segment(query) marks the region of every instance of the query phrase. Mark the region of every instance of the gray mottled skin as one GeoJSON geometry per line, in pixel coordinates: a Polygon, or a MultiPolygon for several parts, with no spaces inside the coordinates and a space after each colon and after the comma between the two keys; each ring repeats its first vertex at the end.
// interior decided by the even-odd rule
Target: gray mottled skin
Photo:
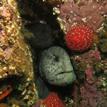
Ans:
{"type": "Polygon", "coordinates": [[[68,55],[64,49],[60,47],[55,46],[53,47],[52,47],[44,51],[41,56],[39,67],[41,76],[45,78],[50,84],[58,85],[60,86],[67,85],[73,82],[75,79],[76,78],[73,70],[72,63],[71,65],[70,59],[68,55]]]}

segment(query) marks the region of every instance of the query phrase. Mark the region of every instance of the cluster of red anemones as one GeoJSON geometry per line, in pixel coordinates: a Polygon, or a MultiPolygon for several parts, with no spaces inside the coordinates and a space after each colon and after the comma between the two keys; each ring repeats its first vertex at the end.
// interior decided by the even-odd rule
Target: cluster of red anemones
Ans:
{"type": "Polygon", "coordinates": [[[92,46],[93,42],[93,39],[94,35],[93,31],[90,27],[83,25],[76,25],[72,27],[71,27],[70,31],[68,31],[65,37],[65,40],[68,48],[73,51],[82,52],[88,49],[92,46]]]}

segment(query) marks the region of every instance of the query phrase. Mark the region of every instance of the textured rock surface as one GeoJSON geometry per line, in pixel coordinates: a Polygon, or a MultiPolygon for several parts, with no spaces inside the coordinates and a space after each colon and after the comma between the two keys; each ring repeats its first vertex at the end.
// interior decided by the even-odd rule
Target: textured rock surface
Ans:
{"type": "Polygon", "coordinates": [[[107,77],[106,79],[107,71],[106,73],[107,68],[105,67],[107,67],[106,62],[107,64],[106,59],[104,62],[101,57],[101,52],[100,54],[99,50],[90,50],[90,51],[86,53],[85,51],[85,53],[78,56],[73,57],[74,66],[74,70],[75,69],[77,73],[76,72],[79,81],[79,85],[76,86],[76,88],[74,88],[74,91],[72,91],[74,102],[74,106],[72,107],[102,107],[102,104],[105,107],[106,103],[106,101],[105,101],[107,96],[106,91],[107,93],[107,81],[106,83],[107,77]],[[80,93],[80,95],[77,94],[80,93]],[[98,103],[101,102],[103,103],[98,103]],[[79,100],[80,99],[82,100],[79,100]]]}
{"type": "Polygon", "coordinates": [[[62,3],[66,1],[67,0],[44,0],[42,1],[50,4],[53,5],[57,5],[62,3]]]}
{"type": "MultiPolygon", "coordinates": [[[[73,60],[72,62],[74,62],[73,65],[75,72],[77,75],[77,79],[74,83],[75,86],[76,86],[76,88],[72,93],[73,95],[75,92],[75,95],[71,96],[70,97],[73,101],[69,104],[71,106],[68,106],[68,102],[65,103],[67,103],[66,105],[67,107],[71,107],[73,103],[73,107],[106,107],[107,89],[107,57],[105,57],[101,54],[106,53],[106,45],[101,45],[101,43],[99,49],[97,45],[103,41],[102,38],[103,37],[99,38],[100,35],[95,32],[101,27],[103,31],[104,30],[101,26],[103,22],[104,21],[104,17],[106,17],[107,9],[107,1],[105,0],[64,0],[64,3],[58,2],[62,0],[42,0],[45,2],[40,2],[42,8],[43,5],[43,10],[47,10],[40,16],[45,16],[44,20],[47,19],[46,21],[47,21],[51,20],[49,18],[51,17],[45,18],[48,16],[49,16],[52,11],[52,6],[54,7],[53,9],[55,12],[51,18],[56,18],[59,20],[60,28],[64,30],[63,35],[67,33],[73,25],[78,24],[76,23],[81,24],[81,23],[89,26],[93,29],[96,35],[93,45],[90,49],[82,53],[75,53],[69,52],[70,51],[66,48],[67,49],[73,60]],[[48,8],[47,4],[51,4],[48,8]],[[57,16],[58,14],[58,18],[57,16]]],[[[60,89],[59,93],[61,93],[64,99],[64,97],[65,97],[69,98],[69,96],[70,95],[65,95],[66,91],[67,90],[63,87],[64,92],[63,90],[62,94],[60,89]]],[[[62,41],[62,46],[66,46],[61,37],[60,41],[62,41]]],[[[49,73],[45,76],[43,75],[45,74],[41,73],[45,78],[48,82],[48,80],[46,77],[49,73]]],[[[54,22],[52,21],[49,21],[51,22],[47,24],[52,24],[53,26],[54,22]]],[[[49,76],[51,77],[49,78],[55,78],[53,77],[49,76]]],[[[62,35],[58,35],[59,37],[62,35]]],[[[106,41],[105,43],[102,44],[106,44],[106,41]]],[[[42,1],[41,0],[37,0],[40,1],[42,1]]],[[[39,12],[38,15],[40,15],[39,12]]],[[[57,21],[55,22],[56,24],[57,22],[57,21]]],[[[55,30],[58,31],[58,29],[55,30]]],[[[106,39],[104,38],[103,38],[104,40],[106,39]]],[[[50,62],[48,61],[47,61],[48,63],[50,62]]],[[[74,87],[72,86],[74,89],[75,87],[74,87]]]]}
{"type": "Polygon", "coordinates": [[[31,25],[30,28],[28,28],[31,33],[32,33],[32,37],[29,37],[28,40],[33,48],[36,49],[43,49],[49,47],[53,44],[54,40],[54,36],[52,32],[52,30],[48,24],[42,23],[36,23],[38,24],[31,25]]]}
{"type": "MultiPolygon", "coordinates": [[[[1,0],[0,3],[0,79],[2,84],[5,85],[3,81],[7,79],[6,85],[7,84],[8,86],[8,83],[12,86],[14,94],[12,96],[11,94],[5,99],[7,99],[6,103],[8,104],[9,102],[10,106],[12,107],[15,106],[14,102],[10,102],[11,99],[16,99],[16,100],[20,99],[25,105],[22,107],[31,107],[33,103],[37,100],[38,96],[37,95],[37,90],[36,90],[34,82],[33,83],[34,78],[33,69],[33,64],[30,49],[26,43],[25,42],[23,36],[21,32],[22,25],[20,15],[18,11],[17,4],[18,3],[14,0],[1,0]],[[15,84],[19,85],[16,87],[13,86],[13,83],[10,82],[12,81],[14,82],[17,81],[15,84]],[[17,91],[16,91],[14,93],[14,87],[17,91]],[[19,79],[16,78],[20,78],[21,82],[19,82],[19,79]],[[18,91],[19,91],[20,95],[16,92],[18,91]],[[11,81],[8,81],[9,77],[11,81]],[[14,79],[14,81],[12,79],[13,77],[14,79]],[[17,94],[19,95],[16,97],[17,94]],[[15,79],[14,77],[15,75],[15,79]],[[26,104],[25,102],[26,100],[26,104]]],[[[19,103],[18,107],[20,107],[21,103],[19,103]]],[[[1,84],[0,89],[2,89],[2,85],[1,84]]],[[[3,94],[0,94],[0,98],[2,95],[3,94]]]]}
{"type": "Polygon", "coordinates": [[[56,8],[54,10],[59,14],[58,19],[62,29],[66,32],[67,32],[72,25],[78,23],[84,23],[89,26],[93,28],[95,32],[99,27],[100,27],[104,19],[104,15],[106,15],[107,11],[107,2],[106,0],[100,1],[102,0],[68,0],[66,1],[64,2],[66,3],[62,3],[57,9],[57,5],[56,8]]]}

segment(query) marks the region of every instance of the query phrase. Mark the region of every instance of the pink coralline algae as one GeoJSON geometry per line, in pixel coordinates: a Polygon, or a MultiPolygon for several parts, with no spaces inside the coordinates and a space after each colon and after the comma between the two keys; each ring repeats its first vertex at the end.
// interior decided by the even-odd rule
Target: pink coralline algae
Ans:
{"type": "Polygon", "coordinates": [[[96,86],[94,85],[90,85],[87,83],[85,83],[83,87],[82,85],[80,88],[81,98],[82,100],[80,102],[80,106],[78,107],[97,107],[99,101],[100,102],[102,98],[102,93],[98,91],[97,90],[96,86]]]}
{"type": "Polygon", "coordinates": [[[73,62],[74,60],[76,71],[77,69],[77,74],[80,78],[81,76],[84,77],[85,76],[84,80],[88,82],[87,83],[91,84],[95,82],[95,80],[94,75],[95,71],[94,67],[95,63],[101,61],[101,57],[99,51],[97,50],[90,50],[90,51],[79,56],[77,56],[73,57],[73,62]],[[81,73],[81,74],[78,73],[82,72],[81,73]]]}
{"type": "Polygon", "coordinates": [[[99,28],[100,28],[101,25],[104,19],[104,15],[105,17],[107,13],[107,1],[105,0],[78,0],[76,1],[78,2],[74,2],[77,0],[69,0],[68,1],[60,5],[58,8],[60,12],[58,17],[59,21],[59,22],[63,27],[63,29],[66,33],[72,25],[78,23],[84,23],[89,26],[93,28],[94,32],[95,31],[99,28]]]}
{"type": "Polygon", "coordinates": [[[107,73],[106,70],[107,72],[107,61],[105,58],[104,61],[101,57],[101,53],[96,49],[95,50],[91,50],[85,53],[78,56],[76,55],[73,57],[73,61],[76,62],[76,67],[74,68],[78,68],[76,72],[77,72],[78,77],[84,77],[81,75],[85,75],[85,77],[84,78],[80,78],[78,79],[83,80],[82,84],[79,80],[79,85],[75,86],[73,92],[72,90],[72,94],[74,102],[73,107],[106,107],[107,105],[107,90],[106,86],[107,88],[107,83],[106,81],[107,79],[105,74],[107,73]],[[98,68],[96,70],[95,67],[95,63],[96,63],[98,68]],[[83,68],[81,67],[84,67],[84,70],[83,68]],[[96,74],[99,73],[99,75],[96,74]],[[83,66],[84,65],[85,65],[85,67],[83,66]],[[100,67],[102,68],[99,68],[100,67]],[[81,70],[82,69],[82,72],[81,70]],[[80,73],[81,72],[83,73],[80,73]]]}
{"type": "Polygon", "coordinates": [[[101,61],[101,57],[100,53],[96,48],[95,50],[91,50],[85,53],[78,56],[79,55],[75,55],[73,58],[73,60],[76,64],[76,68],[77,66],[81,66],[79,67],[80,69],[82,64],[82,66],[85,65],[86,66],[84,70],[87,68],[87,65],[93,66],[94,63],[101,61]]]}
{"type": "Polygon", "coordinates": [[[92,67],[87,67],[86,71],[85,69],[86,79],[87,83],[92,84],[94,82],[94,78],[93,74],[94,76],[94,71],[92,67]]]}
{"type": "Polygon", "coordinates": [[[97,50],[93,50],[95,51],[91,50],[89,53],[89,57],[94,58],[98,61],[99,60],[101,60],[101,56],[99,51],[97,50]]]}

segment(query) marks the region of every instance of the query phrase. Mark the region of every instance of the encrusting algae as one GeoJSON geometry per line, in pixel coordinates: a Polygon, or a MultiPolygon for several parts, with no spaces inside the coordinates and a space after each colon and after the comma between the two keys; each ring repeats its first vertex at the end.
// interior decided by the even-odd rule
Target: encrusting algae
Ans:
{"type": "Polygon", "coordinates": [[[32,106],[36,101],[38,98],[37,91],[35,87],[34,80],[32,55],[31,55],[29,46],[25,43],[23,36],[23,35],[21,32],[22,24],[20,16],[17,5],[17,1],[15,0],[1,0],[0,3],[0,83],[2,83],[3,85],[0,86],[0,102],[2,102],[2,100],[4,104],[4,99],[7,99],[5,103],[8,104],[8,107],[32,107],[32,106]],[[11,86],[12,91],[10,92],[9,93],[8,86],[11,86]],[[10,99],[13,99],[17,101],[17,102],[21,101],[21,103],[14,103],[16,102],[10,99]],[[3,83],[5,82],[3,81],[7,81],[6,84],[3,83]],[[16,94],[11,94],[14,93],[16,94]],[[6,94],[7,93],[9,94],[6,94]]]}
{"type": "Polygon", "coordinates": [[[107,103],[107,46],[107,1],[105,0],[0,0],[0,64],[0,107],[61,107],[62,102],[66,107],[106,107],[107,103]],[[72,38],[70,31],[70,38],[66,38],[70,41],[65,40],[66,36],[70,30],[73,26],[77,26],[72,38]],[[88,27],[93,31],[91,38],[89,35],[92,33],[84,31],[86,25],[88,27]],[[74,44],[73,48],[68,48],[67,42],[70,43],[70,47],[74,44]],[[51,94],[53,91],[56,95],[51,94]],[[34,79],[34,73],[36,73],[35,77],[34,79]],[[87,38],[83,38],[86,36],[87,34],[87,38]],[[61,100],[55,100],[59,98],[61,100]]]}

